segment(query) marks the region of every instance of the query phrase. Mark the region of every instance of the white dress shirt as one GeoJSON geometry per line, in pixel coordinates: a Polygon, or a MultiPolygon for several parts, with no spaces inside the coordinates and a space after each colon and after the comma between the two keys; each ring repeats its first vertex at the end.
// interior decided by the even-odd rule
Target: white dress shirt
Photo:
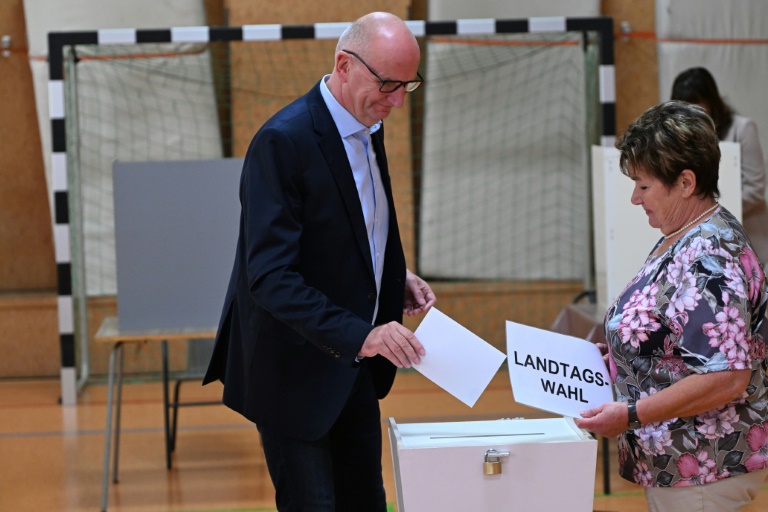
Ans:
{"type": "Polygon", "coordinates": [[[369,128],[361,123],[338,102],[329,90],[325,82],[331,75],[327,75],[321,81],[320,87],[321,93],[340,134],[349,160],[362,208],[376,282],[377,298],[373,316],[370,322],[375,322],[379,304],[378,297],[381,287],[389,218],[388,205],[374,148],[371,142],[371,134],[376,132],[381,126],[381,121],[369,128]]]}

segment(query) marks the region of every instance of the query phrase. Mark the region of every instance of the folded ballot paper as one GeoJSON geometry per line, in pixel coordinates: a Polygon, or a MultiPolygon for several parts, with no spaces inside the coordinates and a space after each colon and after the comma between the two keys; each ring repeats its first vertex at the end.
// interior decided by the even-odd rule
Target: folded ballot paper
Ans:
{"type": "Polygon", "coordinates": [[[421,358],[421,363],[413,367],[423,375],[467,405],[472,407],[485,389],[505,359],[505,354],[483,340],[461,325],[433,307],[426,315],[415,332],[416,336],[425,348],[426,355],[421,358]]]}
{"type": "Polygon", "coordinates": [[[599,349],[594,343],[581,339],[507,321],[506,325],[509,374],[515,401],[529,406],[570,417],[580,417],[580,411],[588,410],[613,400],[613,395],[609,374],[599,349]]]}

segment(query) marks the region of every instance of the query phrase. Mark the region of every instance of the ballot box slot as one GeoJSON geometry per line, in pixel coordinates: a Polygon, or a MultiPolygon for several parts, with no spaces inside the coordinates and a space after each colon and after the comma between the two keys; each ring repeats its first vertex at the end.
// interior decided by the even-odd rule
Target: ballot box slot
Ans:
{"type": "Polygon", "coordinates": [[[485,434],[479,435],[475,434],[471,435],[464,435],[442,436],[430,436],[429,439],[448,439],[471,438],[503,437],[520,436],[541,436],[546,434],[542,432],[536,433],[517,433],[495,434],[485,434]]]}

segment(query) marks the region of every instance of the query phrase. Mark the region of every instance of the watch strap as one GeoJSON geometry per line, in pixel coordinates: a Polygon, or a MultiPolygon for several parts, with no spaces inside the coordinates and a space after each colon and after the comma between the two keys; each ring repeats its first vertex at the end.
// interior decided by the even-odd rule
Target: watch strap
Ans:
{"type": "Polygon", "coordinates": [[[637,413],[636,402],[635,400],[629,400],[627,405],[628,419],[628,427],[631,429],[637,429],[641,427],[641,424],[637,413]]]}

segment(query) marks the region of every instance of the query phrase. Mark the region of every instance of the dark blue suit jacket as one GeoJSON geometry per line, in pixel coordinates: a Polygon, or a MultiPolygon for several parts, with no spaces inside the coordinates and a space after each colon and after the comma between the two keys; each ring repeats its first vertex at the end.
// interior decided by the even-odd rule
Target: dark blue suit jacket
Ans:
{"type": "MultiPolygon", "coordinates": [[[[257,132],[246,154],[240,185],[241,215],[235,262],[226,296],[213,355],[203,384],[216,380],[224,382],[223,403],[252,421],[300,439],[315,440],[326,434],[338,417],[360,369],[354,360],[371,329],[376,296],[375,280],[361,205],[342,140],[317,86],[276,114],[257,132]]],[[[406,268],[395,212],[383,140],[383,128],[371,136],[389,205],[389,228],[376,324],[402,320],[406,268]]],[[[372,371],[377,396],[382,399],[390,389],[397,368],[380,355],[366,360],[372,371]]]]}

